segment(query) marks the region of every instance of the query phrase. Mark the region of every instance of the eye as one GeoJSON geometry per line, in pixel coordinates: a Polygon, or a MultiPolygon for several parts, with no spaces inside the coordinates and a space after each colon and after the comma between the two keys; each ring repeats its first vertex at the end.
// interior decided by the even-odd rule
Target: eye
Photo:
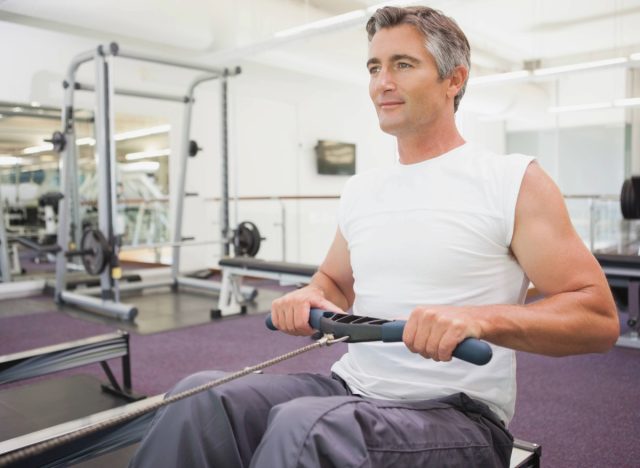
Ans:
{"type": "Polygon", "coordinates": [[[397,68],[401,69],[405,69],[413,67],[412,66],[411,64],[404,62],[398,62],[397,64],[397,68]]]}
{"type": "Polygon", "coordinates": [[[375,66],[370,66],[368,69],[369,73],[372,75],[376,73],[380,70],[380,66],[374,65],[375,66]]]}

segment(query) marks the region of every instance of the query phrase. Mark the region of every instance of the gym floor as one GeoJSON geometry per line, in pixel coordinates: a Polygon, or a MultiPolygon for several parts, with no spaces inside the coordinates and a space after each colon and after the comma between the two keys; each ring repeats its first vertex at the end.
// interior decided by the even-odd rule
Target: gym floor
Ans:
{"type": "MultiPolygon", "coordinates": [[[[282,294],[284,289],[266,280],[255,282],[260,286],[257,301],[246,314],[217,320],[209,319],[209,311],[215,304],[215,296],[202,294],[180,294],[174,297],[168,290],[125,299],[140,305],[140,314],[133,325],[68,308],[55,306],[49,296],[38,296],[26,299],[0,301],[0,355],[105,333],[118,329],[128,329],[131,333],[133,391],[147,395],[163,393],[185,376],[204,369],[238,370],[305,345],[310,339],[269,332],[264,326],[264,319],[272,300],[282,294]]],[[[636,466],[640,455],[640,446],[628,443],[630,435],[640,432],[640,418],[632,391],[637,386],[640,369],[639,350],[616,347],[606,355],[588,355],[557,359],[518,352],[518,397],[516,415],[509,428],[517,438],[542,444],[543,466],[636,466]]],[[[39,421],[29,423],[47,427],[55,416],[56,405],[46,406],[58,379],[81,383],[85,375],[104,380],[104,375],[99,365],[91,365],[5,386],[0,393],[3,402],[18,399],[18,406],[40,400],[39,421]],[[41,388],[40,396],[31,394],[26,390],[35,384],[41,388]]],[[[346,350],[346,345],[338,344],[282,363],[264,372],[328,372],[332,363],[346,350]]],[[[82,464],[81,466],[125,466],[134,446],[82,464]]],[[[119,375],[119,362],[113,361],[114,374],[119,375]]],[[[18,426],[7,425],[14,434],[18,426]]]]}

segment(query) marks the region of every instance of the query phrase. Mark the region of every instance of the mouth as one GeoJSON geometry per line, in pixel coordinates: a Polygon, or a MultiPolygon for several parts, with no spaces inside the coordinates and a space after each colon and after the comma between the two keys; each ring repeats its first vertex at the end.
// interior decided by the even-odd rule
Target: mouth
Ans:
{"type": "Polygon", "coordinates": [[[379,108],[383,110],[387,110],[394,109],[404,104],[404,102],[402,101],[387,101],[378,104],[379,108]]]}

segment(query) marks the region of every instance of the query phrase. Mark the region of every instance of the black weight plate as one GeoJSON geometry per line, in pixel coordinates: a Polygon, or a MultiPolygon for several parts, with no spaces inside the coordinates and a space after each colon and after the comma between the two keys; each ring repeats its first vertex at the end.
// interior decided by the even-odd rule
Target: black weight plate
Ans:
{"type": "Polygon", "coordinates": [[[45,140],[51,142],[55,151],[59,153],[60,152],[64,150],[66,146],[66,139],[65,135],[61,132],[59,131],[55,131],[52,136],[53,137],[49,140],[45,140]]]}
{"type": "Polygon", "coordinates": [[[622,215],[624,219],[630,219],[631,217],[630,208],[628,200],[628,193],[632,188],[630,179],[626,179],[623,183],[620,196],[620,204],[622,215]]]}
{"type": "Polygon", "coordinates": [[[105,269],[110,259],[110,247],[108,242],[100,230],[96,229],[86,229],[83,234],[81,241],[81,250],[87,252],[93,252],[82,254],[82,260],[83,264],[88,274],[93,275],[100,275],[105,269]]]}
{"type": "Polygon", "coordinates": [[[188,151],[189,156],[192,157],[196,156],[200,149],[197,144],[198,143],[194,140],[190,140],[189,142],[188,151]]]}
{"type": "Polygon", "coordinates": [[[246,256],[255,257],[259,250],[261,241],[260,233],[257,227],[254,223],[247,221],[242,221],[235,230],[234,241],[234,248],[236,256],[246,256]]]}
{"type": "Polygon", "coordinates": [[[635,176],[630,179],[630,185],[631,189],[629,192],[629,201],[631,209],[631,219],[640,219],[640,195],[637,183],[634,183],[635,176]]]}

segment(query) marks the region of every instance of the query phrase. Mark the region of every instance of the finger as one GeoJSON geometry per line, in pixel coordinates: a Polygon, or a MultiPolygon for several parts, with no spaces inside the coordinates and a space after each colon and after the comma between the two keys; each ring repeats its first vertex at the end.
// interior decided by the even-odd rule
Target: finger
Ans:
{"type": "Polygon", "coordinates": [[[429,360],[432,356],[428,351],[428,344],[432,337],[433,332],[432,327],[433,317],[431,313],[425,310],[416,311],[416,331],[413,344],[414,348],[414,352],[418,353],[429,360]]]}
{"type": "Polygon", "coordinates": [[[285,309],[284,319],[286,324],[285,327],[286,331],[291,334],[295,334],[295,322],[296,306],[295,302],[293,303],[289,303],[285,309]]]}
{"type": "Polygon", "coordinates": [[[450,325],[442,336],[439,345],[438,352],[439,358],[443,361],[450,361],[452,358],[452,354],[458,344],[466,338],[464,325],[462,322],[455,320],[450,325]]]}
{"type": "Polygon", "coordinates": [[[289,316],[291,329],[291,333],[295,335],[301,335],[304,333],[300,328],[305,326],[302,323],[301,316],[303,320],[306,315],[308,321],[309,304],[305,301],[306,302],[297,302],[292,305],[292,312],[289,316]]]}
{"type": "Polygon", "coordinates": [[[301,335],[311,335],[314,331],[309,324],[309,315],[310,307],[309,303],[305,303],[296,311],[295,318],[295,324],[296,332],[301,335]]]}
{"type": "Polygon", "coordinates": [[[418,319],[417,315],[412,312],[410,316],[405,325],[402,338],[404,343],[410,351],[416,353],[418,351],[415,345],[416,334],[418,329],[418,319]]]}
{"type": "Polygon", "coordinates": [[[444,335],[447,329],[445,324],[441,321],[435,319],[430,322],[430,331],[429,336],[424,348],[426,354],[430,356],[430,358],[437,362],[441,361],[441,357],[439,353],[441,342],[444,335]]]}
{"type": "Polygon", "coordinates": [[[279,324],[279,314],[278,312],[281,306],[280,307],[280,302],[281,301],[277,300],[272,301],[270,316],[271,314],[271,320],[275,328],[279,330],[281,327],[279,324]]]}

